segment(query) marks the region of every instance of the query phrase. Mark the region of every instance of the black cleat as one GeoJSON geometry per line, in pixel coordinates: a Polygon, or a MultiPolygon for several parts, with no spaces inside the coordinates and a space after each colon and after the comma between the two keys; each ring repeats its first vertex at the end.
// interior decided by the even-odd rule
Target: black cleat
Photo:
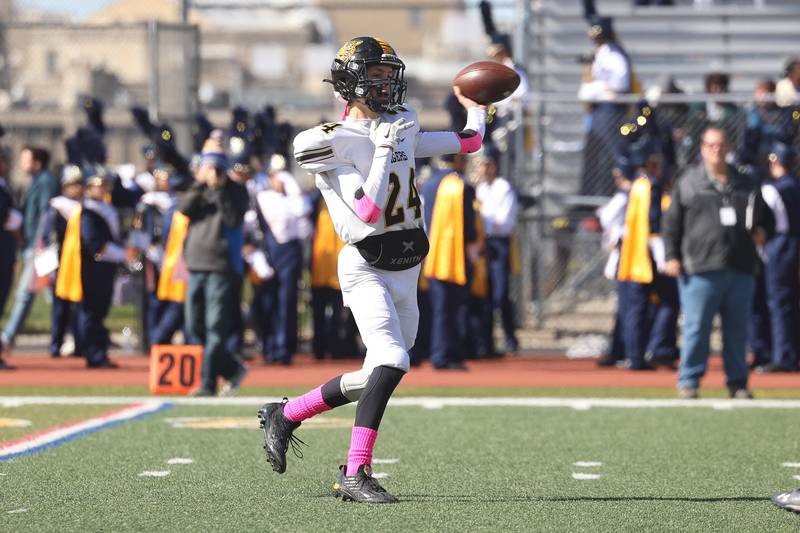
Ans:
{"type": "Polygon", "coordinates": [[[773,494],[771,498],[772,502],[777,506],[789,511],[800,512],[800,489],[793,491],[773,494]]]}
{"type": "Polygon", "coordinates": [[[341,465],[339,475],[334,486],[334,495],[344,501],[351,501],[363,503],[397,503],[398,499],[385,490],[372,475],[371,467],[368,465],[360,465],[355,476],[345,476],[347,465],[341,465]]]}
{"type": "Polygon", "coordinates": [[[299,444],[306,444],[293,435],[293,431],[299,427],[302,423],[289,421],[283,414],[284,406],[288,399],[284,397],[283,402],[265,403],[258,412],[260,426],[264,433],[264,447],[269,462],[275,472],[282,473],[286,472],[286,452],[290,443],[294,453],[298,458],[302,458],[302,452],[299,448],[299,444]]]}

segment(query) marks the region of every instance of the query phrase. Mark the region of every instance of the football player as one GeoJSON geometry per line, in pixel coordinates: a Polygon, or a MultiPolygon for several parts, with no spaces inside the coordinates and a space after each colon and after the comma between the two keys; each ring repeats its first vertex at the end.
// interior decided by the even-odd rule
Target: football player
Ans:
{"type": "Polygon", "coordinates": [[[298,445],[293,433],[303,420],[328,410],[358,400],[347,464],[342,466],[334,489],[336,497],[359,502],[392,503],[398,500],[381,487],[371,473],[372,454],[387,401],[409,367],[408,351],[415,342],[419,315],[416,297],[420,266],[429,248],[423,220],[421,199],[415,185],[414,159],[453,153],[470,153],[479,150],[485,130],[486,108],[453,90],[468,114],[464,132],[421,132],[414,109],[404,103],[407,85],[403,78],[405,66],[388,42],[372,37],[358,37],[345,43],[333,61],[330,81],[337,96],[348,102],[342,121],[324,124],[300,133],[294,140],[294,157],[301,167],[316,174],[316,182],[329,210],[336,232],[346,244],[338,256],[338,274],[345,304],[351,309],[367,350],[362,369],[341,375],[291,401],[265,404],[259,412],[267,457],[276,473],[285,473],[287,445],[298,445]]]}

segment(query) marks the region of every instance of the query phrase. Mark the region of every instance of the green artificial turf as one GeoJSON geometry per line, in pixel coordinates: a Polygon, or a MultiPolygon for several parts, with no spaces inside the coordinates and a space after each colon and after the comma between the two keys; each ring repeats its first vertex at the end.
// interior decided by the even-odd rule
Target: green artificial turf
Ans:
{"type": "MultiPolygon", "coordinates": [[[[302,460],[289,455],[289,470],[283,477],[272,472],[264,459],[254,406],[246,407],[220,406],[180,406],[84,437],[57,448],[0,465],[0,529],[10,531],[459,531],[798,531],[800,517],[771,506],[769,493],[794,487],[800,470],[781,466],[785,461],[800,461],[800,432],[795,411],[788,409],[606,409],[454,407],[433,410],[416,407],[389,407],[382,425],[375,458],[400,460],[395,464],[375,464],[375,471],[389,474],[381,483],[402,500],[398,505],[378,507],[339,502],[329,495],[338,465],[345,460],[354,409],[348,405],[319,418],[340,421],[340,428],[315,428],[308,422],[297,433],[309,445],[302,460]],[[174,429],[165,419],[195,416],[243,417],[253,425],[245,429],[174,429]],[[161,478],[139,477],[139,472],[170,469],[171,475],[161,478]],[[573,473],[600,474],[600,480],[573,480],[573,473]],[[194,464],[166,465],[172,457],[192,458],[194,464]],[[575,461],[601,461],[603,466],[575,467],[575,461]]],[[[43,416],[39,406],[0,408],[0,417],[43,416]]],[[[82,406],[51,407],[72,414],[89,411],[82,406]]]]}

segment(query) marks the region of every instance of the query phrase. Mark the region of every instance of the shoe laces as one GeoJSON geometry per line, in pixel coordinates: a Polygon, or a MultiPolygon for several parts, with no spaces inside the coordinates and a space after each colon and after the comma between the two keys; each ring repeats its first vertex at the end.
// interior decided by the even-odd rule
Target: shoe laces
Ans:
{"type": "Polygon", "coordinates": [[[363,483],[368,489],[374,492],[385,493],[386,491],[379,483],[375,478],[369,475],[365,474],[364,478],[363,483]]]}
{"type": "MultiPolygon", "coordinates": [[[[303,459],[303,452],[301,446],[309,447],[303,440],[293,434],[293,427],[289,431],[289,437],[287,443],[287,448],[290,446],[295,457],[299,459],[303,459]]],[[[280,417],[285,425],[289,427],[289,421],[284,417],[280,417]]],[[[284,405],[288,402],[288,398],[284,397],[282,402],[284,405]]]]}
{"type": "Polygon", "coordinates": [[[293,454],[299,459],[303,459],[303,454],[302,450],[301,445],[308,447],[308,444],[307,444],[299,438],[292,434],[290,434],[288,442],[289,446],[291,446],[293,454]]]}

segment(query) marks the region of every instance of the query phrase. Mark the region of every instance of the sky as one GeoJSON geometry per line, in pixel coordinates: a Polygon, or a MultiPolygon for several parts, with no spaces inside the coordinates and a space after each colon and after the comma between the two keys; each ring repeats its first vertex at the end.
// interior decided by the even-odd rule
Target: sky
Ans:
{"type": "MultiPolygon", "coordinates": [[[[116,0],[15,0],[16,5],[22,8],[32,8],[60,14],[66,14],[76,19],[79,19],[92,13],[104,6],[112,3],[116,0]]],[[[496,20],[504,21],[514,16],[515,12],[514,8],[494,7],[496,20]]],[[[505,3],[509,0],[504,0],[506,1],[497,3],[505,3]]]]}
{"type": "Polygon", "coordinates": [[[22,8],[33,8],[55,13],[67,14],[76,18],[80,18],[92,13],[98,9],[113,2],[113,0],[81,0],[77,1],[73,0],[16,0],[16,5],[22,8]]]}

